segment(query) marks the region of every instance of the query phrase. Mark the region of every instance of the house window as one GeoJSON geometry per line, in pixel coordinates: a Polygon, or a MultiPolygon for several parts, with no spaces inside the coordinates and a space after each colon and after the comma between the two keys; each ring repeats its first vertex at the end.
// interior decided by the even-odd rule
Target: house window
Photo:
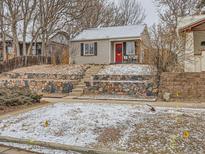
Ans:
{"type": "Polygon", "coordinates": [[[205,46],[205,41],[202,41],[201,44],[201,46],[205,46]]]}
{"type": "Polygon", "coordinates": [[[135,55],[135,42],[133,41],[131,42],[127,42],[126,45],[126,54],[129,55],[135,55]]]}
{"type": "Polygon", "coordinates": [[[7,48],[7,52],[10,54],[12,54],[13,50],[13,47],[8,46],[7,48]]]}
{"type": "Polygon", "coordinates": [[[36,44],[33,44],[32,47],[32,55],[36,55],[36,44]]]}
{"type": "Polygon", "coordinates": [[[40,44],[36,44],[36,53],[37,55],[41,55],[41,53],[42,45],[40,44]]]}
{"type": "Polygon", "coordinates": [[[94,43],[85,43],[84,46],[84,55],[94,55],[94,43]]]}
{"type": "Polygon", "coordinates": [[[97,42],[91,42],[93,43],[88,42],[90,43],[82,43],[80,44],[81,50],[81,56],[97,56],[97,49],[98,51],[97,46],[97,42]]]}

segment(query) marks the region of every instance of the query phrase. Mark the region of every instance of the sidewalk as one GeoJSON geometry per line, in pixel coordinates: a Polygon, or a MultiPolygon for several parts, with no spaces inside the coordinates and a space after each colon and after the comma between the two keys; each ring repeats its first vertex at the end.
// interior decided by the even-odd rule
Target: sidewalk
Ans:
{"type": "Polygon", "coordinates": [[[0,154],[36,154],[38,153],[30,152],[25,150],[21,150],[13,147],[9,147],[1,145],[0,146],[0,154]]]}
{"type": "Polygon", "coordinates": [[[44,98],[41,100],[49,101],[47,102],[53,103],[57,103],[61,102],[68,103],[100,103],[117,104],[122,104],[139,105],[144,105],[149,104],[155,107],[163,107],[180,108],[184,108],[205,109],[205,102],[168,102],[158,101],[154,102],[150,101],[145,101],[125,100],[121,99],[123,100],[117,99],[119,100],[112,100],[104,99],[99,100],[93,99],[79,99],[73,98],[75,99],[69,98],[44,98]]]}

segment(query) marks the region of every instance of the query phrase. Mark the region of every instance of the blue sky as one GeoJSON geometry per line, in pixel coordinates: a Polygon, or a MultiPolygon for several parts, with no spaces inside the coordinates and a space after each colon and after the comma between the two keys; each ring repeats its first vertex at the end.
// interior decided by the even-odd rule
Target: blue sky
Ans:
{"type": "MultiPolygon", "coordinates": [[[[159,20],[158,14],[157,13],[157,9],[155,5],[154,4],[153,0],[137,0],[135,1],[139,1],[145,9],[146,11],[146,17],[147,15],[145,22],[148,26],[152,26],[151,25],[158,22],[159,20]]],[[[121,1],[119,0],[113,0],[116,2],[121,1]]]]}

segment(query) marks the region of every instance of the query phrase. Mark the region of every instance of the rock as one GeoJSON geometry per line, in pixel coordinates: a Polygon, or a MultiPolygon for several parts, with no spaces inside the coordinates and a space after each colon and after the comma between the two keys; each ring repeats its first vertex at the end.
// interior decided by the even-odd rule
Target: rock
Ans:
{"type": "Polygon", "coordinates": [[[167,92],[166,91],[163,95],[163,97],[164,101],[169,102],[170,100],[170,96],[171,94],[167,92]]]}

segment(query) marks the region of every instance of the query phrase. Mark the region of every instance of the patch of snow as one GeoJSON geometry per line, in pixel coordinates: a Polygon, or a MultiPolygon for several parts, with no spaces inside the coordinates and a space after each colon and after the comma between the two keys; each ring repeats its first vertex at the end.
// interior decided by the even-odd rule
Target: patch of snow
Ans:
{"type": "Polygon", "coordinates": [[[33,65],[35,66],[25,67],[13,70],[12,72],[17,73],[29,73],[50,74],[54,74],[71,75],[81,75],[83,74],[86,67],[87,66],[79,65],[33,65]]]}
{"type": "Polygon", "coordinates": [[[123,38],[127,38],[140,37],[143,32],[145,28],[145,25],[143,24],[139,25],[138,25],[120,26],[107,27],[97,28],[93,28],[85,30],[75,37],[72,41],[87,40],[105,39],[112,39],[123,38]]]}
{"type": "Polygon", "coordinates": [[[180,17],[178,21],[178,27],[176,28],[181,29],[191,25],[192,24],[193,24],[205,19],[205,15],[198,15],[196,16],[190,16],[180,17]]]}
{"type": "MultiPolygon", "coordinates": [[[[97,139],[99,135],[98,129],[109,128],[123,128],[122,136],[118,143],[113,143],[111,147],[115,146],[119,148],[126,149],[126,145],[129,139],[132,134],[133,129],[137,123],[141,123],[146,118],[164,114],[164,116],[169,113],[179,114],[183,114],[183,109],[164,108],[155,107],[156,112],[151,112],[148,106],[129,105],[115,104],[96,104],[86,103],[88,104],[78,103],[71,104],[65,103],[59,103],[52,105],[38,109],[19,115],[15,117],[11,117],[0,121],[0,136],[6,136],[25,139],[42,141],[49,142],[54,142],[62,144],[73,145],[85,147],[90,147],[99,143],[97,139]],[[48,121],[48,126],[44,126],[46,121],[48,121]]],[[[184,109],[188,113],[187,111],[194,112],[204,112],[205,110],[195,110],[184,109]]],[[[51,154],[56,153],[51,150],[49,153],[51,154]]],[[[23,147],[25,146],[20,146],[16,145],[19,147],[23,147]]],[[[42,150],[38,148],[34,149],[42,150]]]]}
{"type": "Polygon", "coordinates": [[[99,71],[98,75],[156,75],[157,72],[156,67],[155,67],[151,65],[146,65],[130,64],[117,64],[115,65],[111,65],[107,66],[103,69],[99,71]]]}

